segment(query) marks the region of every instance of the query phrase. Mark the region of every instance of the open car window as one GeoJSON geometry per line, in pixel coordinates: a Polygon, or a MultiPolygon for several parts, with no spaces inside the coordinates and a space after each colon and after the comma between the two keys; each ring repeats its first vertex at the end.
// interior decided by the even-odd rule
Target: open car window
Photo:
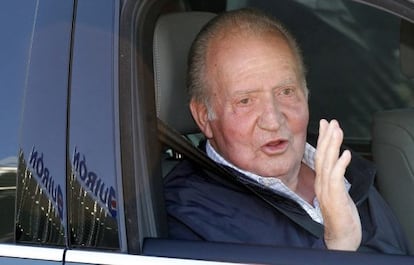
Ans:
{"type": "MultiPolygon", "coordinates": [[[[345,133],[345,144],[355,151],[367,158],[372,160],[371,141],[371,129],[374,112],[392,109],[409,108],[414,107],[414,81],[407,76],[401,71],[400,42],[400,25],[403,20],[396,15],[359,2],[337,0],[333,1],[326,0],[306,1],[297,0],[289,1],[273,1],[257,0],[235,1],[188,1],[188,11],[204,11],[217,13],[245,7],[252,7],[264,10],[280,20],[292,33],[296,38],[302,50],[307,68],[307,82],[310,93],[309,105],[310,109],[310,115],[309,131],[317,134],[320,119],[338,119],[345,133]]],[[[181,156],[174,153],[167,145],[166,150],[167,158],[162,162],[171,162],[167,159],[180,160],[181,156]]],[[[164,169],[168,173],[177,161],[171,163],[166,163],[164,169]]],[[[196,146],[200,138],[186,135],[196,146]]],[[[180,115],[175,116],[180,120],[180,115]]]]}

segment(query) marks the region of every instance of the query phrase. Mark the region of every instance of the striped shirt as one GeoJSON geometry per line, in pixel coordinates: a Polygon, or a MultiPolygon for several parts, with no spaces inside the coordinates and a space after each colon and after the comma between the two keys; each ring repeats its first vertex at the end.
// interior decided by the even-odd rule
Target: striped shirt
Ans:
{"type": "MultiPolygon", "coordinates": [[[[207,140],[206,151],[208,156],[214,161],[218,163],[229,167],[234,169],[239,172],[245,175],[259,184],[266,187],[270,189],[274,192],[278,194],[293,200],[299,204],[307,213],[313,220],[319,223],[323,224],[323,219],[319,203],[316,197],[313,200],[313,205],[310,204],[284,184],[279,178],[273,177],[262,177],[253,173],[243,170],[237,167],[225,159],[219,154],[215,150],[207,140]]],[[[305,150],[302,162],[308,166],[313,170],[315,169],[314,161],[315,153],[316,149],[312,146],[306,142],[305,150]]],[[[345,184],[348,191],[349,191],[351,185],[344,177],[345,184]]]]}

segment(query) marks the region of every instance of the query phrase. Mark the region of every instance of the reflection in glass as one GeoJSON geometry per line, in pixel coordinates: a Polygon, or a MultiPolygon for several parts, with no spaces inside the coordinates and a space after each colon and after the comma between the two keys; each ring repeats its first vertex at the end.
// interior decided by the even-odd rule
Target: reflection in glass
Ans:
{"type": "MultiPolygon", "coordinates": [[[[45,186],[46,180],[44,174],[38,174],[41,169],[29,168],[24,152],[20,152],[19,159],[18,190],[17,192],[19,200],[16,216],[17,223],[16,232],[16,238],[20,241],[27,242],[48,243],[58,245],[63,245],[65,232],[62,220],[63,216],[59,211],[58,203],[58,190],[57,186],[52,193],[56,196],[50,196],[48,189],[50,186],[45,186]]],[[[36,166],[40,163],[36,163],[32,158],[32,164],[36,166]]],[[[43,167],[43,173],[45,169],[43,167]]]]}

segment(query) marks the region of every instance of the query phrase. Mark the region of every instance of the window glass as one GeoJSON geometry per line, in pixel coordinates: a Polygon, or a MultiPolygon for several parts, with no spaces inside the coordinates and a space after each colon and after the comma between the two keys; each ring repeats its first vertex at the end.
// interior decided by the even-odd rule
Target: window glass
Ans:
{"type": "Polygon", "coordinates": [[[0,220],[0,242],[13,240],[14,235],[14,216],[15,200],[16,178],[18,147],[18,141],[21,111],[22,107],[23,89],[25,82],[25,78],[26,62],[28,54],[28,44],[32,27],[35,2],[29,2],[22,7],[18,1],[12,1],[5,4],[0,10],[0,33],[4,41],[0,42],[0,56],[1,60],[0,67],[0,121],[1,125],[0,134],[0,209],[2,209],[2,214],[0,220]]]}
{"type": "Polygon", "coordinates": [[[86,0],[78,1],[75,25],[71,83],[69,147],[71,173],[68,177],[69,188],[68,193],[69,205],[70,245],[81,247],[94,247],[116,249],[121,248],[119,223],[122,216],[122,193],[118,187],[120,178],[119,157],[119,146],[117,89],[117,28],[118,8],[117,1],[86,0]],[[98,5],[100,12],[95,12],[98,5]]]}
{"type": "Polygon", "coordinates": [[[25,61],[26,72],[24,78],[24,105],[20,135],[18,168],[16,220],[16,239],[21,242],[57,245],[66,245],[66,162],[67,90],[69,70],[70,49],[73,9],[73,1],[58,2],[53,0],[35,1],[29,38],[27,45],[28,52],[25,61]]]}
{"type": "Polygon", "coordinates": [[[257,7],[270,13],[283,22],[296,38],[302,50],[308,70],[307,79],[310,96],[309,102],[310,110],[310,131],[317,132],[320,118],[338,119],[344,129],[346,140],[370,140],[371,115],[378,110],[410,107],[414,107],[414,81],[406,77],[401,73],[399,57],[399,41],[400,19],[392,14],[361,4],[350,1],[313,0],[275,1],[256,0],[236,1],[228,0],[227,9],[233,9],[248,6],[257,7]]]}

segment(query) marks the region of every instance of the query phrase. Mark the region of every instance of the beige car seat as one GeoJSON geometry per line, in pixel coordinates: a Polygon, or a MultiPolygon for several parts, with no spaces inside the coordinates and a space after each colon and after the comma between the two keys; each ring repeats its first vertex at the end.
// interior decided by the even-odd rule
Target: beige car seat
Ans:
{"type": "Polygon", "coordinates": [[[372,147],[373,157],[378,169],[377,176],[377,184],[380,192],[393,209],[401,223],[405,232],[409,239],[412,247],[414,244],[414,147],[414,109],[401,109],[399,110],[385,111],[377,113],[374,117],[373,126],[372,147]]]}

